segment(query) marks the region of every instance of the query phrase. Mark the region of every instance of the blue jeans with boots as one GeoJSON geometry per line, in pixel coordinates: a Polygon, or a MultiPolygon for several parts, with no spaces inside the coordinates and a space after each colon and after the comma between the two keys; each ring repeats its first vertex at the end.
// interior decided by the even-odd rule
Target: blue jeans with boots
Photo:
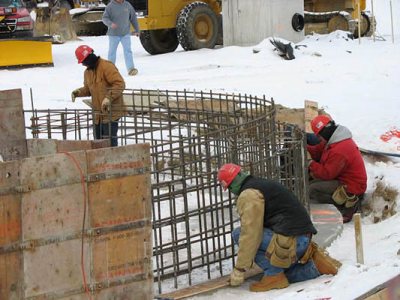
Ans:
{"type": "MultiPolygon", "coordinates": [[[[267,258],[265,254],[271,240],[274,232],[268,228],[264,228],[263,238],[255,257],[255,262],[260,268],[264,270],[264,276],[272,276],[284,272],[289,282],[292,283],[304,281],[318,277],[320,274],[317,269],[314,263],[311,259],[305,264],[301,264],[297,262],[293,263],[290,267],[285,269],[273,266],[267,258]]],[[[302,257],[307,249],[310,242],[310,239],[308,235],[301,235],[296,237],[297,242],[296,247],[296,253],[298,260],[302,257]]],[[[232,233],[232,237],[235,243],[235,244],[239,244],[240,231],[240,227],[235,229],[232,233]]]]}
{"type": "Polygon", "coordinates": [[[110,123],[105,123],[95,124],[95,129],[94,136],[95,134],[95,139],[110,139],[111,141],[111,147],[115,147],[118,146],[118,139],[117,135],[119,124],[118,125],[118,120],[111,122],[111,126],[110,127],[110,123]]]}
{"type": "Polygon", "coordinates": [[[124,36],[113,36],[109,35],[109,41],[108,60],[114,63],[115,65],[116,60],[116,56],[117,50],[119,43],[121,43],[123,48],[125,64],[127,69],[128,73],[134,68],[133,55],[133,53],[131,47],[131,36],[132,35],[128,34],[124,36]]]}

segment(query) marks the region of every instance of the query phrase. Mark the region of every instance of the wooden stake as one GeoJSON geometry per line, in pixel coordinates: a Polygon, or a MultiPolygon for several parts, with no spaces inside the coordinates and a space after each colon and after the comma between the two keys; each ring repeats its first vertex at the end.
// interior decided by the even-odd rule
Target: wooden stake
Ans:
{"type": "Polygon", "coordinates": [[[356,213],[355,215],[354,213],[354,223],[355,233],[356,247],[357,263],[362,264],[364,264],[363,249],[362,233],[361,222],[361,217],[360,213],[356,213]]]}
{"type": "Polygon", "coordinates": [[[358,21],[358,34],[359,44],[361,44],[361,13],[360,0],[358,0],[357,3],[358,17],[357,15],[358,21]]]}
{"type": "Polygon", "coordinates": [[[391,27],[392,39],[392,43],[394,43],[394,35],[393,20],[392,5],[392,1],[390,0],[390,7],[391,23],[391,27]]]}
{"type": "Polygon", "coordinates": [[[371,11],[372,17],[371,15],[372,21],[371,19],[372,23],[372,28],[373,40],[375,43],[375,29],[376,31],[374,17],[375,16],[374,13],[374,9],[373,0],[371,0],[371,11]]]}

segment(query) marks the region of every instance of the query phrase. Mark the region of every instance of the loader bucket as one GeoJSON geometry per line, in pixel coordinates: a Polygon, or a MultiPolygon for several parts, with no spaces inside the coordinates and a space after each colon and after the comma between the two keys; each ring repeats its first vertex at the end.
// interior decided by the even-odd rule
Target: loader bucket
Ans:
{"type": "Polygon", "coordinates": [[[53,66],[52,51],[52,38],[27,38],[25,39],[8,39],[0,40],[0,53],[3,55],[0,55],[0,68],[22,67],[37,66],[53,66]]]}
{"type": "Polygon", "coordinates": [[[47,35],[50,36],[57,36],[57,38],[63,42],[77,39],[76,33],[73,27],[71,17],[67,8],[52,9],[48,7],[43,7],[41,8],[37,8],[36,13],[36,19],[34,27],[34,36],[38,37],[47,35]]]}

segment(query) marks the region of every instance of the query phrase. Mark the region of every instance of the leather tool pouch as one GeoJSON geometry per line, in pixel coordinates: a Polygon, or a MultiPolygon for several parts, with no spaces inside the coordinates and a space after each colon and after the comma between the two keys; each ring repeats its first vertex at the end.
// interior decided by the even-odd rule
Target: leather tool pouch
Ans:
{"type": "Polygon", "coordinates": [[[297,259],[296,254],[296,237],[290,237],[274,233],[266,252],[266,256],[270,261],[271,265],[281,268],[289,268],[292,264],[296,262],[297,259]]]}
{"type": "Polygon", "coordinates": [[[335,191],[332,196],[332,198],[335,202],[336,204],[341,205],[345,205],[346,208],[348,208],[352,207],[357,203],[358,199],[357,195],[349,195],[346,191],[344,186],[342,185],[340,185],[335,191]]]}

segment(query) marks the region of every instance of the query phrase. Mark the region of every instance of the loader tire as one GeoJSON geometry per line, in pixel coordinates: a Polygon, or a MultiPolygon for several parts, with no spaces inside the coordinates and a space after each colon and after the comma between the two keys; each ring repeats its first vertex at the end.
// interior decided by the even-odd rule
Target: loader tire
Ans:
{"type": "Polygon", "coordinates": [[[214,11],[204,2],[197,1],[187,5],[181,11],[177,20],[177,31],[178,41],[184,50],[195,50],[203,48],[214,48],[218,39],[218,18],[214,11]]]}
{"type": "Polygon", "coordinates": [[[154,55],[172,52],[175,51],[179,44],[176,32],[176,28],[172,29],[149,30],[141,31],[140,38],[141,43],[143,47],[149,54],[154,55]]]}

